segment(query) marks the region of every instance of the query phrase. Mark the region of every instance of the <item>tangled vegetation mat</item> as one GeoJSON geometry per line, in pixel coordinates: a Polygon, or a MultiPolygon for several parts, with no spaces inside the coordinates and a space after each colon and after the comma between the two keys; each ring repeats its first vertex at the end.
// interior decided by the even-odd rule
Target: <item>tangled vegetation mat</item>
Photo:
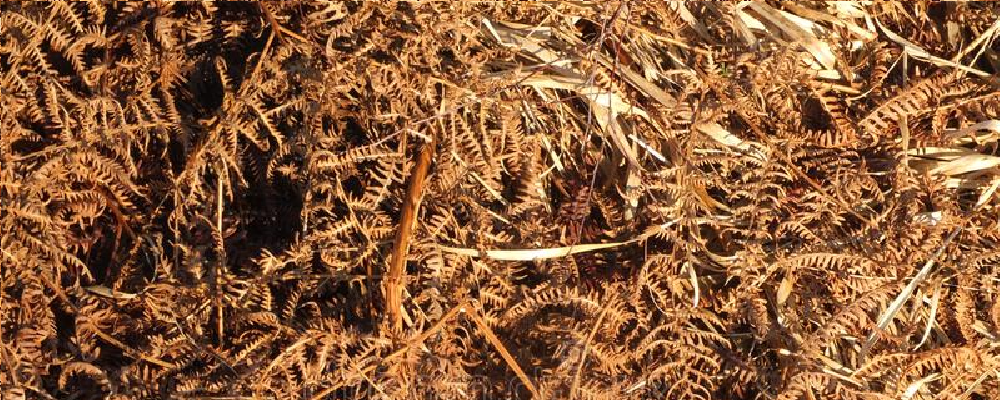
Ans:
{"type": "Polygon", "coordinates": [[[652,1],[562,2],[61,2],[0,4],[0,397],[4,399],[412,399],[1000,399],[999,194],[1000,94],[996,80],[1000,7],[994,2],[652,1]]]}

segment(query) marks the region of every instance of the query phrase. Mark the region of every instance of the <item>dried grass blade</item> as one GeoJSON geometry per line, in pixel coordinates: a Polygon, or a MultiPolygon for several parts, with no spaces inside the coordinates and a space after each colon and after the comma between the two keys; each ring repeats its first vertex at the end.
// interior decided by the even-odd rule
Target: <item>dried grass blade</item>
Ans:
{"type": "Polygon", "coordinates": [[[498,21],[494,21],[484,18],[482,23],[498,43],[506,47],[519,49],[521,53],[535,58],[547,64],[556,65],[571,62],[567,59],[562,59],[561,55],[545,46],[544,42],[553,36],[552,28],[540,28],[498,21]]]}
{"type": "Polygon", "coordinates": [[[961,225],[954,229],[931,257],[927,260],[923,266],[911,280],[903,290],[893,301],[885,311],[879,317],[876,328],[867,338],[862,348],[861,359],[863,359],[874,342],[879,332],[884,331],[887,327],[889,323],[896,315],[915,290],[918,285],[927,277],[936,261],[950,244],[962,229],[961,225]]]}
{"type": "MultiPolygon", "coordinates": [[[[651,120],[645,110],[627,102],[618,94],[598,87],[592,84],[583,73],[572,69],[554,68],[558,75],[536,76],[526,78],[520,83],[538,88],[572,90],[584,96],[594,113],[594,117],[611,139],[615,146],[635,167],[640,165],[636,151],[630,144],[629,139],[617,120],[620,115],[638,115],[651,120]]],[[[518,48],[523,54],[539,59],[547,64],[554,65],[570,60],[562,55],[550,50],[538,39],[531,36],[536,32],[542,31],[549,38],[558,33],[548,29],[512,29],[516,24],[501,22],[494,23],[484,18],[486,28],[502,46],[518,48]]],[[[673,106],[677,102],[655,85],[627,68],[614,68],[619,71],[642,91],[666,106],[673,106]]],[[[599,55],[599,59],[606,68],[613,68],[614,64],[606,55],[599,55]]],[[[573,35],[557,35],[578,44],[573,35]]]]}
{"type": "Polygon", "coordinates": [[[935,174],[950,176],[954,176],[972,172],[981,171],[989,169],[1000,165],[1000,157],[992,156],[980,154],[962,156],[952,160],[937,162],[928,172],[935,174]]]}
{"type": "Polygon", "coordinates": [[[902,45],[907,53],[912,56],[939,66],[953,67],[962,71],[989,78],[990,74],[952,61],[946,60],[931,54],[925,50],[891,31],[883,25],[876,18],[875,22],[879,26],[889,39],[890,39],[898,44],[902,45]]]}
{"type": "Polygon", "coordinates": [[[748,4],[750,8],[769,22],[780,29],[780,31],[792,39],[801,43],[826,70],[835,70],[837,58],[830,48],[828,44],[819,40],[810,30],[812,22],[798,17],[790,19],[791,14],[781,12],[762,2],[755,1],[748,4]]]}
{"type": "Polygon", "coordinates": [[[803,18],[808,18],[830,22],[831,24],[844,27],[850,32],[860,37],[866,41],[876,40],[877,35],[857,25],[844,16],[833,16],[823,12],[815,10],[790,2],[783,2],[782,5],[803,18]]]}
{"type": "Polygon", "coordinates": [[[96,295],[108,298],[117,299],[133,299],[139,296],[136,294],[127,293],[114,291],[114,290],[106,286],[101,285],[85,286],[84,288],[86,291],[96,295]]]}
{"type": "Polygon", "coordinates": [[[586,244],[562,247],[535,249],[497,250],[490,250],[482,251],[474,249],[449,247],[445,246],[439,247],[443,251],[449,253],[475,257],[485,258],[502,261],[527,261],[565,257],[570,255],[617,247],[631,242],[612,242],[614,243],[590,244],[586,244]]]}
{"type": "Polygon", "coordinates": [[[914,348],[915,351],[925,344],[930,335],[935,322],[942,290],[940,285],[935,288],[932,297],[930,311],[924,333],[919,343],[914,348]]]}
{"type": "Polygon", "coordinates": [[[699,132],[705,134],[718,143],[728,147],[736,149],[744,152],[751,153],[759,159],[763,159],[764,155],[754,147],[758,143],[743,140],[730,132],[717,123],[700,123],[694,127],[699,132]]]}
{"type": "Polygon", "coordinates": [[[523,80],[522,84],[538,88],[571,90],[583,95],[594,114],[594,118],[602,128],[610,137],[616,148],[634,165],[640,165],[636,151],[631,145],[618,121],[617,117],[621,115],[636,115],[641,116],[649,120],[649,116],[644,110],[629,103],[616,93],[600,88],[589,83],[583,75],[573,72],[565,72],[565,75],[550,75],[529,77],[523,80]]]}
{"type": "Polygon", "coordinates": [[[986,138],[982,136],[995,136],[1000,133],[1000,120],[986,120],[964,128],[945,131],[945,140],[955,141],[955,142],[960,144],[983,140],[986,138]],[[980,131],[989,131],[989,133],[985,135],[979,135],[980,131]]]}
{"type": "Polygon", "coordinates": [[[989,187],[981,194],[977,200],[975,207],[977,208],[983,206],[993,195],[1000,186],[1000,177],[994,177],[989,187]]]}
{"type": "Polygon", "coordinates": [[[978,47],[985,42],[989,43],[993,41],[1000,30],[1000,18],[998,18],[991,27],[978,36],[975,40],[960,51],[953,57],[952,61],[957,63],[967,54],[974,49],[978,47]]]}
{"type": "Polygon", "coordinates": [[[917,380],[908,385],[906,389],[901,397],[904,400],[908,400],[914,397],[920,390],[923,386],[930,382],[942,378],[941,374],[937,373],[932,373],[932,374],[917,380]]]}
{"type": "Polygon", "coordinates": [[[957,147],[921,147],[907,150],[907,155],[913,157],[919,157],[926,160],[953,160],[963,156],[981,154],[973,150],[957,147]]]}

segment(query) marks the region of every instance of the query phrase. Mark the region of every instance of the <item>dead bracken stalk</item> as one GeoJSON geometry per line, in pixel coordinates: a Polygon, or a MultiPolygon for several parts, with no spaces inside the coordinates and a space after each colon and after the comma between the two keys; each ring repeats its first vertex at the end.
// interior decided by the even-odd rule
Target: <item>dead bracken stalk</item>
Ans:
{"type": "Polygon", "coordinates": [[[432,138],[432,141],[424,144],[417,158],[409,178],[406,195],[403,200],[400,212],[400,217],[389,261],[389,265],[385,279],[386,311],[393,328],[397,332],[402,332],[402,294],[406,271],[406,260],[409,249],[409,245],[425,182],[434,155],[435,143],[432,138]]]}

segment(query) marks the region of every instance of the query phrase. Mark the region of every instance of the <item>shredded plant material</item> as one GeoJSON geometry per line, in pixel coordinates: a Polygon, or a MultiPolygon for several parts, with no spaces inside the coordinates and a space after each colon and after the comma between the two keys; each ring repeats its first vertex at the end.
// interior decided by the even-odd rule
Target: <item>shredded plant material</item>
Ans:
{"type": "Polygon", "coordinates": [[[447,2],[371,1],[247,2],[5,2],[0,5],[0,399],[696,399],[707,400],[1000,399],[1000,159],[999,4],[995,2],[863,1],[649,1],[447,2]]]}

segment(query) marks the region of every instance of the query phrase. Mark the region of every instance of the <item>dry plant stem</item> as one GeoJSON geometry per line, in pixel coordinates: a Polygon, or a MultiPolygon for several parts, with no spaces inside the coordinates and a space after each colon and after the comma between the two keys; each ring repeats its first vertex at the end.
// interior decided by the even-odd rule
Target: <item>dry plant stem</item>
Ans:
{"type": "Polygon", "coordinates": [[[433,156],[436,142],[432,138],[431,142],[424,144],[411,174],[406,196],[403,203],[399,222],[392,251],[389,268],[387,272],[385,290],[387,314],[393,330],[398,333],[402,331],[402,287],[404,280],[406,260],[409,247],[409,242],[418,209],[420,198],[433,156]]]}
{"type": "MultiPolygon", "coordinates": [[[[268,22],[271,26],[271,37],[277,36],[280,42],[284,43],[284,38],[282,34],[284,30],[264,3],[258,5],[265,16],[268,22]]],[[[262,53],[262,57],[266,54],[262,53]]]]}
{"type": "Polygon", "coordinates": [[[972,394],[974,390],[978,387],[988,378],[990,374],[999,373],[996,369],[992,370],[988,370],[982,373],[963,393],[958,399],[961,400],[968,399],[972,394]]]}
{"type": "MultiPolygon", "coordinates": [[[[876,329],[868,336],[862,348],[860,359],[864,361],[871,346],[877,337],[879,332],[886,328],[889,323],[916,288],[927,276],[936,261],[959,233],[960,233],[964,226],[959,224],[953,229],[949,235],[907,285],[882,314],[878,320],[876,329]]],[[[976,207],[973,212],[975,212],[980,207],[976,207]]]]}
{"type": "Polygon", "coordinates": [[[174,364],[169,363],[150,356],[146,356],[134,351],[131,347],[123,343],[111,336],[99,330],[95,330],[94,333],[103,340],[117,347],[127,354],[136,358],[138,358],[158,366],[170,369],[175,367],[174,364]]]}
{"type": "Polygon", "coordinates": [[[501,355],[504,360],[531,393],[533,399],[542,399],[542,397],[528,376],[524,372],[510,353],[488,325],[483,319],[478,309],[470,315],[488,341],[501,355]]]}
{"type": "MultiPolygon", "coordinates": [[[[259,54],[260,58],[256,64],[253,71],[250,76],[251,80],[255,79],[257,77],[261,67],[264,63],[264,59],[268,54],[274,39],[278,34],[276,29],[272,28],[271,32],[263,49],[259,54]]],[[[261,9],[267,10],[262,4],[261,9]]],[[[248,85],[243,88],[248,88],[251,86],[248,85]]]]}
{"type": "Polygon", "coordinates": [[[10,377],[14,384],[19,386],[22,384],[20,378],[14,369],[14,364],[8,353],[7,349],[9,348],[13,349],[13,343],[9,344],[4,341],[0,338],[0,356],[2,356],[3,366],[1,367],[3,372],[4,372],[10,377]]]}
{"type": "MultiPolygon", "coordinates": [[[[907,116],[903,115],[901,118],[900,127],[902,138],[902,146],[903,148],[901,160],[902,164],[907,167],[909,166],[909,161],[908,154],[910,138],[909,123],[907,116]]],[[[903,71],[907,71],[908,57],[905,51],[901,56],[901,63],[903,71]]],[[[909,78],[904,73],[902,87],[905,89],[909,87],[909,78]]]]}

